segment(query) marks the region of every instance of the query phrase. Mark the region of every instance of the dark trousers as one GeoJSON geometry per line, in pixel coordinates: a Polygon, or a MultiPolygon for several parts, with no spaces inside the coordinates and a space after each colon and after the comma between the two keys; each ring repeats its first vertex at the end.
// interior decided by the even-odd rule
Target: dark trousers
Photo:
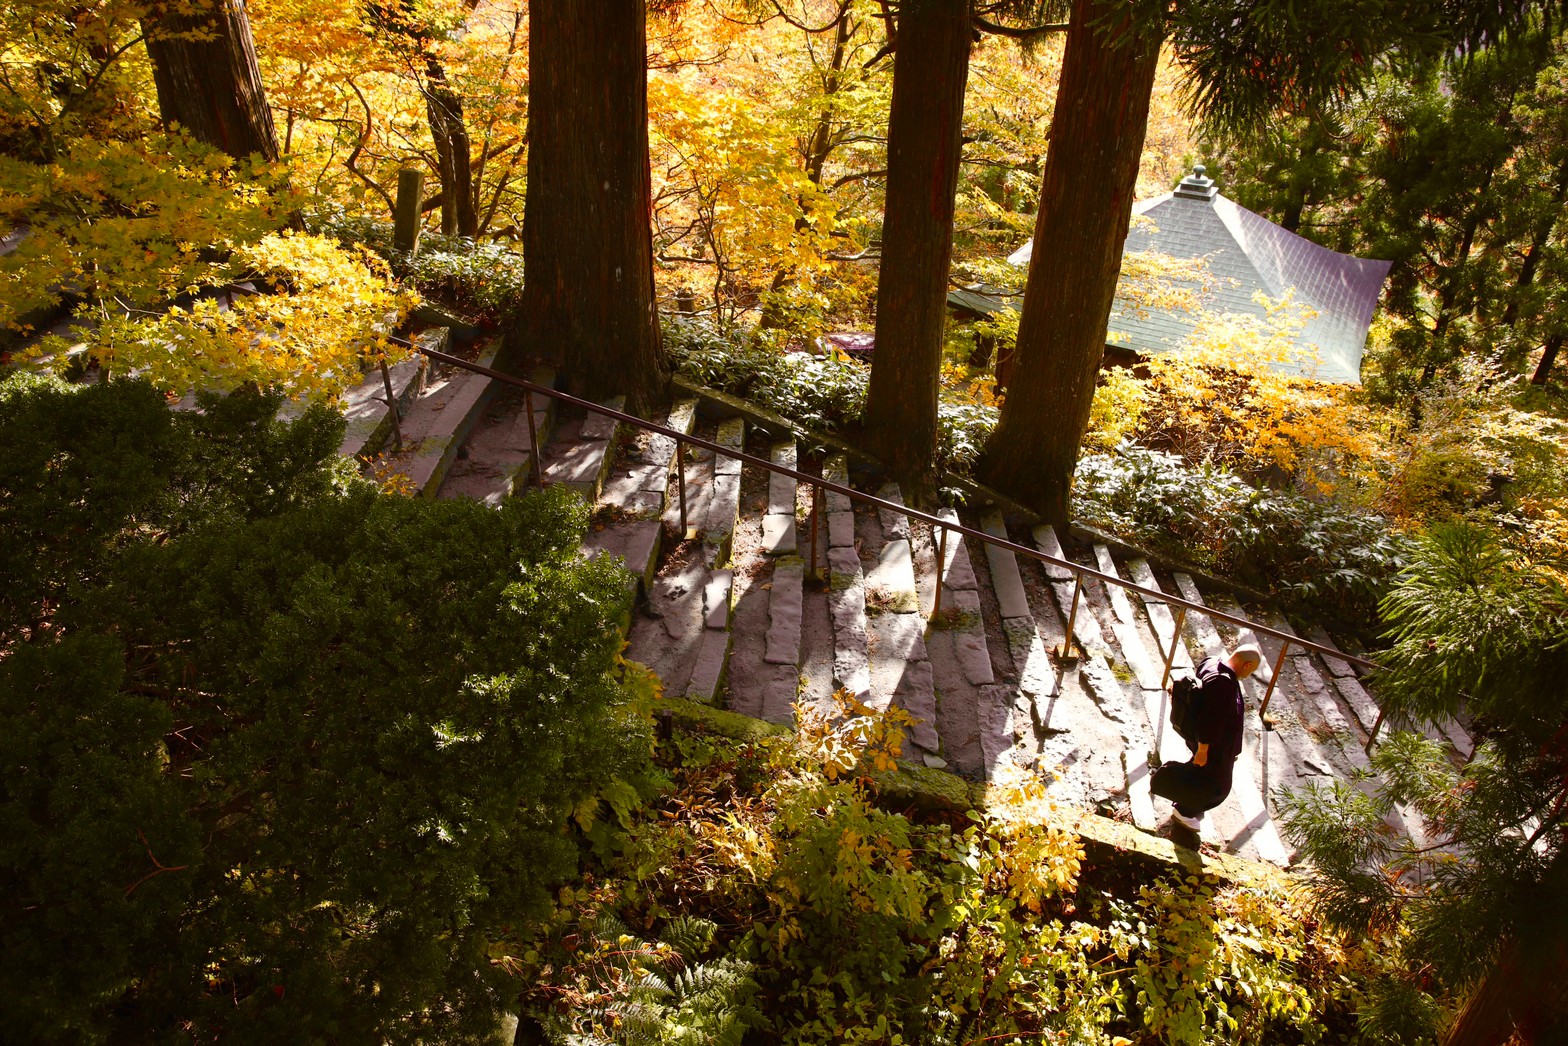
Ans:
{"type": "Polygon", "coordinates": [[[1230,789],[1229,775],[1220,773],[1212,765],[1200,767],[1191,762],[1166,764],[1156,771],[1151,779],[1151,793],[1173,800],[1177,813],[1190,818],[1196,817],[1222,803],[1230,789]]]}

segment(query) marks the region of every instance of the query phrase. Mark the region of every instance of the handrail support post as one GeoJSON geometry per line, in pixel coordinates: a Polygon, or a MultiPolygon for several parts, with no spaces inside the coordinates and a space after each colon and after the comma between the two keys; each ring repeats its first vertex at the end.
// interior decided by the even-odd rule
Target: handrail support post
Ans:
{"type": "Polygon", "coordinates": [[[388,416],[392,425],[395,442],[395,450],[400,453],[403,448],[403,436],[401,430],[399,411],[390,376],[388,365],[383,353],[380,363],[380,372],[382,377],[388,411],[388,416]]]}
{"type": "Polygon", "coordinates": [[[1080,601],[1082,589],[1082,574],[1074,572],[1075,585],[1063,642],[1057,653],[1062,660],[1075,660],[1073,637],[1076,617],[1080,601]]]}
{"type": "Polygon", "coordinates": [[[1276,689],[1290,643],[1289,639],[1284,639],[1274,664],[1266,691],[1259,709],[1260,720],[1265,730],[1274,730],[1274,720],[1267,715],[1267,710],[1273,694],[1276,689]]]}
{"type": "Polygon", "coordinates": [[[938,539],[936,573],[936,589],[933,608],[929,619],[935,619],[940,615],[945,575],[946,551],[948,536],[948,531],[945,526],[938,528],[938,539]]]}
{"type": "Polygon", "coordinates": [[[1174,657],[1179,645],[1187,611],[1187,607],[1178,607],[1174,625],[1172,642],[1164,660],[1164,666],[1161,683],[1161,690],[1165,689],[1169,681],[1174,657]]]}

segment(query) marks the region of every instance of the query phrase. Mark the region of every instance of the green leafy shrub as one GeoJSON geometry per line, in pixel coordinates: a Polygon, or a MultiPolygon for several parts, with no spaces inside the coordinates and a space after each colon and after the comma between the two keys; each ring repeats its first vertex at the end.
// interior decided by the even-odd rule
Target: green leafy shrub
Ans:
{"type": "Polygon", "coordinates": [[[587,509],[566,490],[488,507],[383,496],[362,482],[345,486],[334,464],[341,419],[279,424],[266,397],[236,396],[204,416],[173,416],[136,384],[76,389],[40,382],[7,383],[0,397],[0,426],[27,467],[7,471],[0,486],[0,547],[20,550],[28,592],[6,608],[28,627],[9,631],[0,665],[0,731],[7,771],[0,783],[1,877],[0,984],[12,1033],[27,1041],[142,1041],[162,1036],[262,1043],[322,1036],[342,1041],[476,1042],[490,1035],[515,989],[497,955],[547,911],[555,884],[576,870],[579,853],[568,819],[646,757],[648,738],[616,665],[625,581],[615,564],[576,555],[587,509]],[[51,539],[44,524],[62,504],[79,506],[88,530],[51,539]],[[130,404],[89,439],[86,411],[118,397],[130,404]],[[23,420],[62,415],[28,435],[23,420]]]}
{"type": "Polygon", "coordinates": [[[457,307],[498,317],[512,310],[519,303],[523,288],[523,257],[507,242],[422,232],[418,253],[411,259],[394,249],[392,224],[362,217],[347,216],[340,210],[322,210],[309,217],[308,224],[313,230],[351,244],[362,244],[384,257],[398,276],[411,282],[424,295],[457,307]]]}
{"type": "Polygon", "coordinates": [[[1207,466],[1193,469],[1176,456],[1123,443],[1113,453],[1084,456],[1075,475],[1073,515],[1144,546],[1282,596],[1287,603],[1352,624],[1374,621],[1377,601],[1405,560],[1406,540],[1391,532],[1387,520],[1292,493],[1260,490],[1226,470],[1207,466]]]}
{"type": "MultiPolygon", "coordinates": [[[[683,319],[668,323],[664,330],[664,345],[681,373],[698,383],[745,398],[807,427],[832,432],[855,426],[862,416],[870,375],[866,365],[833,357],[783,353],[741,331],[721,329],[702,319],[683,319]]],[[[998,419],[998,409],[965,398],[945,396],[938,406],[938,461],[943,467],[963,473],[973,464],[998,419]]]]}

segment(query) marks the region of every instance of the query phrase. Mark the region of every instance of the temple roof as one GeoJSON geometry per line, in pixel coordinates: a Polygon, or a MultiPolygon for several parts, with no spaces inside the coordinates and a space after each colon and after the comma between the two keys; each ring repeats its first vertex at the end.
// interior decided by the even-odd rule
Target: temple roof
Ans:
{"type": "MultiPolygon", "coordinates": [[[[1276,368],[1329,382],[1358,383],[1366,336],[1390,262],[1362,259],[1332,251],[1286,230],[1218,193],[1200,166],[1172,192],[1137,204],[1132,212],[1151,220],[1132,224],[1123,251],[1152,251],[1184,259],[1205,257],[1213,279],[1204,294],[1209,311],[1264,316],[1265,308],[1253,299],[1259,291],[1275,300],[1294,290],[1294,300],[1316,314],[1295,339],[1304,352],[1301,360],[1275,364],[1276,368]]],[[[1144,307],[1136,311],[1114,307],[1108,326],[1107,342],[1145,355],[1178,349],[1192,332],[1196,319],[1186,311],[1144,307]]],[[[1032,252],[1032,241],[1008,258],[1016,265],[1027,265],[1032,252]]]]}

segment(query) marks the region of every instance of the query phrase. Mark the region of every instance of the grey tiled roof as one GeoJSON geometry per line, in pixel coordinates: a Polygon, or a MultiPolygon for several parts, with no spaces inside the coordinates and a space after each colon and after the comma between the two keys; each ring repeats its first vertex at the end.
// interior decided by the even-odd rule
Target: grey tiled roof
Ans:
{"type": "MultiPolygon", "coordinates": [[[[1390,262],[1362,259],[1334,252],[1289,232],[1219,194],[1179,190],[1138,204],[1133,211],[1152,220],[1134,223],[1123,250],[1154,251],[1178,258],[1206,257],[1212,278],[1204,303],[1211,312],[1266,315],[1264,308],[1253,300],[1257,291],[1277,300],[1294,287],[1295,301],[1316,313],[1296,338],[1303,351],[1301,361],[1275,364],[1278,370],[1307,374],[1324,382],[1359,383],[1360,363],[1367,333],[1390,262]]],[[[1181,310],[1144,309],[1137,311],[1112,309],[1107,342],[1145,354],[1169,352],[1180,347],[1195,327],[1193,315],[1181,310]]],[[[1008,260],[1027,265],[1028,244],[1008,260]]]]}

